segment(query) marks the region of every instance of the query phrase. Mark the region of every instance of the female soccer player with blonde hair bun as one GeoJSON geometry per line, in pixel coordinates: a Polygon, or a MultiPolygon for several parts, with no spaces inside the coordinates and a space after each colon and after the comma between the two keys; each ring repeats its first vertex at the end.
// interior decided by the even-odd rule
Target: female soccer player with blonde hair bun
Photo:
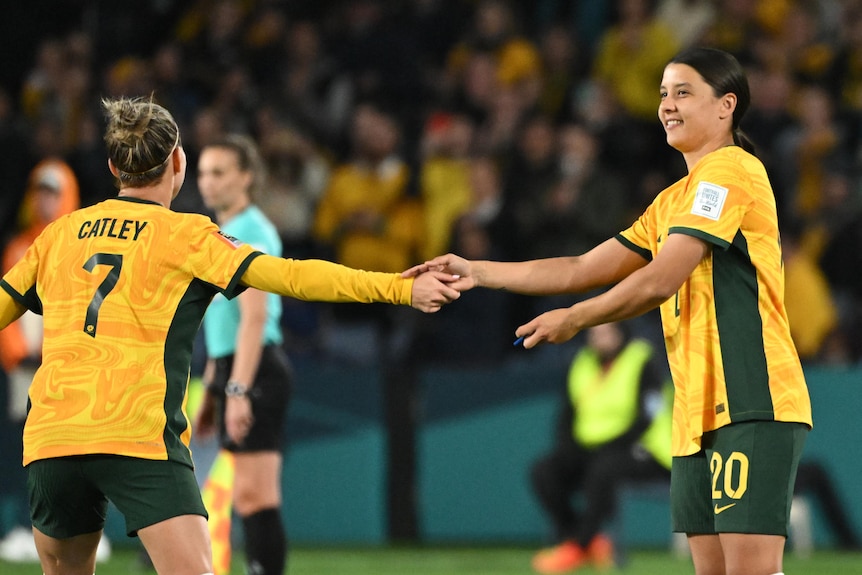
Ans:
{"type": "Polygon", "coordinates": [[[0,329],[30,310],[44,315],[43,358],[31,386],[23,441],[34,536],[45,575],[92,575],[108,502],[113,502],[124,517],[129,536],[139,535],[159,574],[196,575],[212,573],[211,549],[203,503],[195,480],[189,444],[192,429],[184,407],[193,340],[207,306],[218,292],[231,299],[248,287],[309,300],[393,303],[433,312],[460,294],[447,285],[452,276],[435,272],[410,280],[391,274],[365,272],[318,260],[289,260],[267,255],[226,235],[206,216],[173,212],[169,207],[185,180],[186,160],[177,126],[168,111],[148,98],[103,100],[107,121],[105,133],[109,167],[119,184],[119,196],[59,218],[47,226],[17,264],[0,281],[0,329]]]}

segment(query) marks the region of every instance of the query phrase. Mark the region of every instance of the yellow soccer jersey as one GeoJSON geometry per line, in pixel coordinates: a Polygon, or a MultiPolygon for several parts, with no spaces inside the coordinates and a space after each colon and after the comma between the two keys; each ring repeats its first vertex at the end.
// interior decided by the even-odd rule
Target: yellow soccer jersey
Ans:
{"type": "Polygon", "coordinates": [[[14,299],[44,316],[43,359],[29,391],[29,409],[24,432],[24,464],[43,458],[85,454],[115,454],[150,459],[172,459],[191,465],[190,428],[185,406],[193,339],[210,299],[219,291],[232,298],[242,290],[238,280],[258,252],[222,234],[206,216],[174,212],[153,202],[118,197],[64,216],[45,229],[22,258],[3,279],[0,284],[14,299]]]}
{"type": "Polygon", "coordinates": [[[678,457],[699,451],[701,434],[734,422],[752,420],[776,420],[811,424],[811,405],[799,358],[791,338],[784,303],[784,279],[775,201],[764,167],[757,158],[734,145],[720,149],[702,158],[687,176],[661,192],[641,217],[629,228],[617,236],[622,243],[649,259],[658,254],[668,234],[683,233],[711,243],[713,250],[699,264],[675,296],[662,304],[660,309],[669,362],[675,384],[673,454],[678,457]]]}

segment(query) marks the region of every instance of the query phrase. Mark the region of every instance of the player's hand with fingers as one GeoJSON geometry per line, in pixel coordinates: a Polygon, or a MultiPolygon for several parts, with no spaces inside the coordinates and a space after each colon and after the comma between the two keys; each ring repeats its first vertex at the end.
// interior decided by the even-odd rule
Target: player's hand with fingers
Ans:
{"type": "Polygon", "coordinates": [[[549,311],[540,315],[517,329],[515,333],[517,337],[524,337],[523,346],[528,349],[545,342],[557,344],[566,342],[574,337],[583,328],[578,326],[573,308],[563,308],[549,311]]]}
{"type": "Polygon", "coordinates": [[[450,274],[438,271],[427,271],[419,274],[413,282],[411,306],[426,313],[432,313],[438,311],[442,306],[455,300],[460,297],[460,291],[452,286],[458,281],[457,277],[450,274]]]}
{"type": "Polygon", "coordinates": [[[422,273],[429,271],[438,271],[447,273],[458,276],[463,279],[472,277],[472,266],[470,261],[450,253],[427,261],[402,272],[402,277],[414,277],[422,273]]]}

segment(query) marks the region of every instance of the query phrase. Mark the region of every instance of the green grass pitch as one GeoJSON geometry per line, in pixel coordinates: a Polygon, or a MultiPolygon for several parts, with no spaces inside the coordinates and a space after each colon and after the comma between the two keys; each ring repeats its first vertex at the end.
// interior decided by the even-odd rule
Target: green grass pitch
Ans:
{"type": "MultiPolygon", "coordinates": [[[[405,547],[318,548],[300,547],[291,550],[287,575],[531,575],[530,562],[534,549],[513,547],[467,547],[427,548],[405,547]]],[[[800,558],[788,553],[785,558],[785,572],[789,575],[843,575],[862,574],[862,553],[847,553],[828,551],[817,551],[809,558],[800,558]]],[[[618,568],[610,573],[645,575],[693,575],[691,560],[675,558],[665,551],[645,551],[632,551],[624,568],[618,568]]],[[[96,575],[143,575],[155,572],[141,566],[135,549],[115,549],[109,562],[97,565],[96,575]]],[[[42,572],[37,564],[13,564],[0,561],[0,572],[4,575],[38,575],[42,572]]],[[[240,575],[244,572],[239,555],[235,553],[232,574],[240,575]]],[[[577,570],[577,575],[592,575],[598,572],[589,569],[577,570]]]]}

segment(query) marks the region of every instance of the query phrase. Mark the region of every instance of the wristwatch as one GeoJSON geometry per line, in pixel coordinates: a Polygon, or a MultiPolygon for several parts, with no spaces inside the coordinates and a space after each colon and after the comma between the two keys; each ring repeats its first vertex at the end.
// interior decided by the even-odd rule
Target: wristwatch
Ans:
{"type": "Polygon", "coordinates": [[[236,381],[228,381],[225,388],[225,397],[243,397],[247,396],[249,391],[247,386],[236,381]]]}

